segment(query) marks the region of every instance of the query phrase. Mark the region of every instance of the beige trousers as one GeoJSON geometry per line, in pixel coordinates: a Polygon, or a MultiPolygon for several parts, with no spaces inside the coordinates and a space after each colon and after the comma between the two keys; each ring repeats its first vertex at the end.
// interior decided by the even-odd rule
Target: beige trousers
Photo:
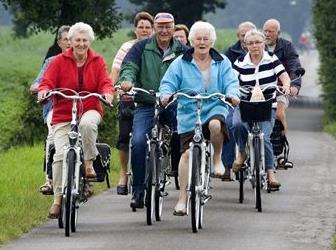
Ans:
{"type": "MultiPolygon", "coordinates": [[[[53,177],[54,193],[57,197],[62,194],[62,174],[63,168],[62,166],[64,154],[64,147],[69,144],[68,135],[69,130],[70,132],[70,122],[60,123],[53,126],[54,139],[55,147],[55,153],[53,161],[53,177]]],[[[96,146],[96,141],[98,133],[98,126],[101,121],[101,117],[99,113],[95,110],[89,110],[82,115],[79,125],[82,140],[82,144],[84,153],[84,160],[94,160],[98,154],[96,146]]]]}

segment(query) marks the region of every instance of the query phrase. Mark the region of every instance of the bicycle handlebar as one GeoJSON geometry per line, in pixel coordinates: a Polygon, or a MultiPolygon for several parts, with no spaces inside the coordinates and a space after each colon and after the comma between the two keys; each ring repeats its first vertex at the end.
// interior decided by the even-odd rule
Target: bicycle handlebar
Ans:
{"type": "Polygon", "coordinates": [[[177,98],[181,96],[185,97],[189,99],[198,100],[204,100],[213,98],[217,98],[230,107],[233,108],[232,104],[231,103],[232,98],[225,95],[221,93],[214,93],[206,95],[196,94],[198,95],[191,95],[181,92],[175,92],[177,93],[173,94],[169,100],[169,102],[166,107],[166,108],[177,100],[177,98]]]}
{"type": "Polygon", "coordinates": [[[74,100],[84,100],[90,97],[95,97],[97,98],[106,105],[110,107],[114,107],[113,106],[111,103],[107,102],[104,96],[105,95],[103,95],[96,93],[89,93],[83,96],[79,94],[84,93],[86,92],[77,92],[73,90],[69,89],[61,89],[59,90],[54,90],[48,91],[44,98],[37,102],[42,102],[50,98],[51,96],[56,95],[62,96],[64,98],[74,100]],[[74,95],[68,95],[63,93],[62,91],[70,91],[74,93],[74,95]]]}

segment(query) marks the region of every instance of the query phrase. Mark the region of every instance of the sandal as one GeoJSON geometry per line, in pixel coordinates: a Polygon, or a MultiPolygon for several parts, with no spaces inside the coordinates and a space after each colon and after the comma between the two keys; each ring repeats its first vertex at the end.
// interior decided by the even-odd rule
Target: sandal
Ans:
{"type": "Polygon", "coordinates": [[[48,180],[47,179],[46,183],[41,186],[40,185],[39,192],[40,192],[44,195],[52,195],[54,194],[52,185],[52,181],[48,180]]]}
{"type": "Polygon", "coordinates": [[[61,209],[61,205],[59,204],[53,203],[49,211],[49,213],[48,218],[53,219],[58,219],[58,218],[60,214],[61,209]]]}

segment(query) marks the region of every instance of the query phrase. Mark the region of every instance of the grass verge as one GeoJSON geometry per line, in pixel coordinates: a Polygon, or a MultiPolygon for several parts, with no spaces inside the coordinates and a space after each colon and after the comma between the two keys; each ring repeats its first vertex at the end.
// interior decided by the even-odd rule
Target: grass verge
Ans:
{"type": "MultiPolygon", "coordinates": [[[[47,220],[48,210],[52,201],[52,196],[47,196],[41,195],[38,191],[39,187],[44,181],[44,175],[42,171],[43,157],[43,147],[41,144],[33,146],[25,146],[12,148],[6,152],[0,154],[0,160],[1,164],[0,169],[2,175],[0,179],[0,244],[1,245],[13,239],[17,238],[24,233],[28,232],[31,228],[40,224],[47,220]]],[[[112,161],[111,166],[110,181],[116,180],[119,167],[119,161],[112,161]]],[[[96,194],[106,190],[106,182],[101,183],[94,183],[94,190],[96,194]]],[[[116,150],[113,150],[111,159],[118,159],[116,150]]]]}

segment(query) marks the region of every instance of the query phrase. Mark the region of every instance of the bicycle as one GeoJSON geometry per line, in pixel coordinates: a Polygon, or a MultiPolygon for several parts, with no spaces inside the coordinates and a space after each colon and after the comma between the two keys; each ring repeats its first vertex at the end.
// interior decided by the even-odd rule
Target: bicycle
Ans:
{"type": "Polygon", "coordinates": [[[212,160],[213,150],[210,141],[204,138],[202,130],[201,114],[202,106],[202,101],[206,99],[217,98],[230,107],[232,107],[229,101],[231,100],[223,94],[219,93],[215,93],[207,95],[190,95],[182,92],[178,92],[174,94],[172,99],[167,106],[176,101],[177,98],[182,97],[188,98],[196,101],[196,119],[194,131],[194,135],[189,147],[189,164],[188,177],[187,192],[188,196],[187,201],[187,215],[191,214],[191,219],[192,231],[196,234],[203,226],[204,208],[205,204],[213,197],[209,193],[210,175],[212,171],[213,162],[212,160]]]}
{"type": "Polygon", "coordinates": [[[93,93],[89,93],[84,96],[80,95],[87,92],[77,92],[70,89],[60,88],[48,92],[42,101],[49,98],[54,95],[58,95],[64,98],[72,100],[72,117],[70,125],[70,130],[68,134],[69,143],[64,150],[62,182],[62,192],[63,196],[62,201],[61,212],[58,221],[59,228],[65,228],[65,236],[69,238],[70,232],[76,232],[78,213],[79,206],[87,201],[87,200],[84,194],[84,188],[87,181],[85,177],[85,173],[84,160],[81,137],[79,129],[79,122],[80,118],[77,117],[77,101],[81,101],[91,97],[96,97],[105,104],[109,105],[101,94],[93,93]],[[67,92],[71,92],[73,95],[64,94],[65,90],[67,92]]]}

